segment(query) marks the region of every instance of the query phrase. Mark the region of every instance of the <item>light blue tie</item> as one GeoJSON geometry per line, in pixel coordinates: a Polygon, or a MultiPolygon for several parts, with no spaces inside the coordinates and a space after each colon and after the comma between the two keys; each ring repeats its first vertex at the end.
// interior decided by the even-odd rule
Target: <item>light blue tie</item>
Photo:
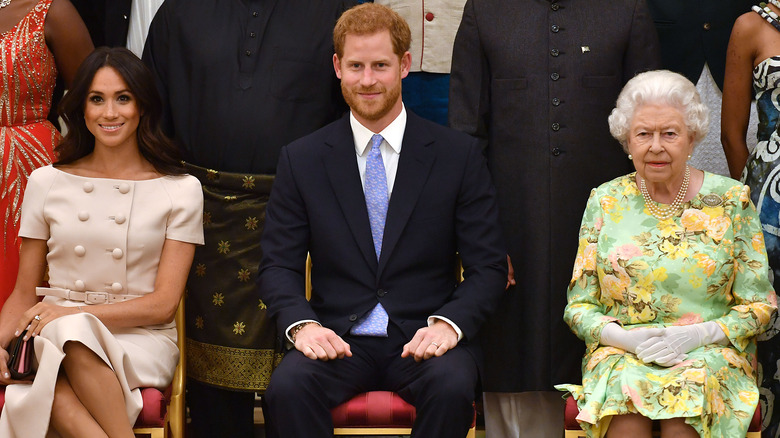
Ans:
{"type": "MultiPolygon", "coordinates": [[[[388,194],[386,174],[380,149],[383,138],[380,134],[374,134],[371,139],[371,147],[367,158],[365,174],[364,190],[374,246],[377,260],[380,256],[388,206],[388,194]]],[[[354,335],[387,337],[387,329],[389,317],[380,302],[367,315],[362,318],[351,328],[350,333],[354,335]]]]}

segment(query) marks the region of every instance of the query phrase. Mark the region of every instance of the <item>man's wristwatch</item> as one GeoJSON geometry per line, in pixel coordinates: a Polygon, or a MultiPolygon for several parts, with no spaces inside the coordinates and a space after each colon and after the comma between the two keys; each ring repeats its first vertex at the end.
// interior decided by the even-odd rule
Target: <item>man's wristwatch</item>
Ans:
{"type": "Polygon", "coordinates": [[[322,325],[317,322],[313,321],[307,321],[296,325],[291,329],[290,330],[290,337],[292,340],[294,344],[295,342],[296,336],[299,331],[305,326],[309,324],[316,324],[321,326],[322,325]]]}

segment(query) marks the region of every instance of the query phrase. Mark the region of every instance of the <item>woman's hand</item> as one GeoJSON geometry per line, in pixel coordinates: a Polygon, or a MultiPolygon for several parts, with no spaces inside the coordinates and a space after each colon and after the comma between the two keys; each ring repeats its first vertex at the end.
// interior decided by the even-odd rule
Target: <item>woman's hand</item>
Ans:
{"type": "Polygon", "coordinates": [[[60,317],[81,312],[77,307],[67,307],[40,302],[24,312],[18,323],[15,335],[16,337],[26,329],[28,329],[24,339],[37,336],[46,324],[60,317]]]}
{"type": "Polygon", "coordinates": [[[32,383],[33,376],[31,376],[27,379],[23,380],[15,380],[11,378],[10,373],[8,367],[8,361],[11,355],[4,349],[0,348],[0,385],[6,385],[20,383],[24,384],[28,384],[32,383]]]}

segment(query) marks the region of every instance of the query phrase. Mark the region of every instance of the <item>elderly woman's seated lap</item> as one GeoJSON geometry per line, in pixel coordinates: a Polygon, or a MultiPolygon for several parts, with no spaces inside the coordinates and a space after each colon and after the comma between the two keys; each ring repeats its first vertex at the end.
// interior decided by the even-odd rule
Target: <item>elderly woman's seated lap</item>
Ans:
{"type": "Polygon", "coordinates": [[[569,289],[564,319],[588,347],[582,364],[583,385],[561,385],[557,388],[568,391],[576,398],[580,412],[577,419],[590,437],[610,436],[651,437],[651,420],[661,420],[662,436],[744,437],[758,402],[755,364],[756,336],[766,330],[776,307],[776,296],[768,279],[768,266],[761,227],[747,187],[734,180],[695,169],[686,164],[696,143],[705,136],[709,117],[692,83],[678,74],[666,71],[641,73],[626,84],[609,119],[611,134],[621,142],[637,171],[606,183],[592,191],[581,225],[579,248],[569,289]]]}

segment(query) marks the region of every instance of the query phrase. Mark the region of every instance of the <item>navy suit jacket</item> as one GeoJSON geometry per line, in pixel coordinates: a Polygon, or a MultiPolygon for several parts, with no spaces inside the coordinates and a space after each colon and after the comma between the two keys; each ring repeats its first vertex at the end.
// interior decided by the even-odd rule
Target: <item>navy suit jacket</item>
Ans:
{"type": "Polygon", "coordinates": [[[281,149],[276,178],[267,208],[262,243],[264,253],[258,279],[259,293],[282,334],[295,321],[313,319],[343,336],[359,318],[381,302],[391,318],[410,340],[432,314],[452,320],[462,331],[466,340],[473,340],[482,323],[496,307],[506,284],[506,252],[501,235],[494,189],[482,154],[475,140],[466,135],[425,120],[409,111],[394,187],[389,204],[381,256],[376,258],[348,115],[281,149]],[[304,295],[304,275],[307,250],[312,257],[312,298],[308,302],[304,295]],[[461,256],[465,280],[459,285],[456,276],[457,255],[461,256]]]}

